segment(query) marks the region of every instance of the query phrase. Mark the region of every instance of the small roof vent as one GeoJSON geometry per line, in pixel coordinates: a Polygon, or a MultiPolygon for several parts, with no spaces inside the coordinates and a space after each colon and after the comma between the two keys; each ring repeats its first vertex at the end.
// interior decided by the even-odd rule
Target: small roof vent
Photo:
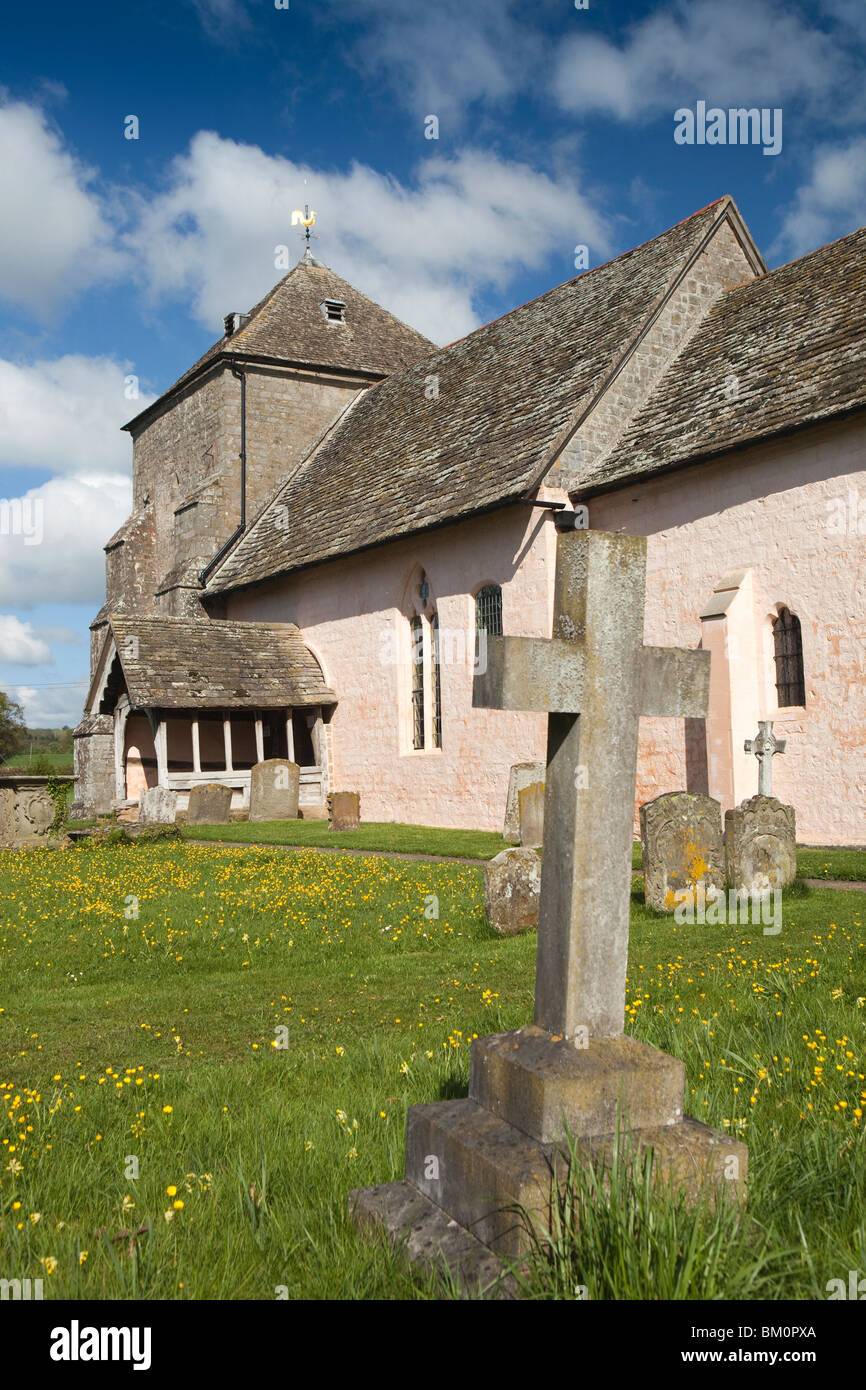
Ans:
{"type": "Polygon", "coordinates": [[[250,314],[235,311],[226,315],[224,319],[225,336],[229,338],[246,326],[250,319],[250,314]]]}
{"type": "Polygon", "coordinates": [[[327,299],[322,302],[320,306],[324,316],[330,322],[341,323],[345,323],[345,317],[346,305],[344,302],[331,299],[327,299]]]}

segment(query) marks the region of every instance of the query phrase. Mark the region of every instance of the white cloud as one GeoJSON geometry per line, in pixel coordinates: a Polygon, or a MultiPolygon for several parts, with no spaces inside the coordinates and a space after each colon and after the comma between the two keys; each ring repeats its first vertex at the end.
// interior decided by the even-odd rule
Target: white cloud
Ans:
{"type": "Polygon", "coordinates": [[[88,681],[84,679],[79,682],[55,687],[29,686],[21,685],[7,689],[10,697],[22,705],[26,726],[32,728],[76,727],[80,719],[88,688],[88,681]]]}
{"type": "Polygon", "coordinates": [[[114,243],[114,229],[103,198],[93,189],[94,171],[83,165],[68,149],[41,109],[22,102],[9,102],[0,106],[0,297],[44,316],[60,303],[93,284],[116,277],[125,259],[114,243]]]}
{"type": "Polygon", "coordinates": [[[866,137],[861,137],[846,144],[821,147],[814,153],[809,181],[798,189],[793,203],[786,213],[772,252],[795,258],[819,246],[866,224],[866,137]]]}
{"type": "Polygon", "coordinates": [[[0,467],[29,466],[64,474],[82,472],[111,473],[129,468],[131,460],[130,437],[119,428],[155,398],[145,393],[134,399],[127,399],[125,381],[130,374],[130,365],[103,358],[69,355],[60,358],[23,365],[0,359],[0,467]]]}
{"type": "Polygon", "coordinates": [[[799,13],[772,0],[679,0],[669,8],[656,10],[629,28],[621,44],[593,33],[577,33],[561,44],[552,87],[561,106],[568,111],[606,113],[625,121],[637,120],[643,114],[675,109],[702,97],[713,105],[778,106],[796,100],[804,102],[831,91],[839,93],[851,69],[836,39],[804,21],[799,13]]]}
{"type": "Polygon", "coordinates": [[[23,622],[11,614],[0,614],[0,661],[29,666],[45,664],[51,662],[51,653],[48,644],[34,632],[32,625],[28,622],[23,622]]]}
{"type": "Polygon", "coordinates": [[[543,68],[549,41],[526,19],[527,7],[510,0],[442,0],[430,5],[415,0],[334,0],[323,15],[327,20],[333,13],[352,26],[354,62],[369,78],[385,83],[419,117],[434,113],[447,124],[456,124],[474,100],[490,106],[506,101],[532,85],[543,68]]]}
{"type": "MultiPolygon", "coordinates": [[[[28,523],[23,533],[5,523],[0,534],[0,604],[22,610],[45,602],[90,604],[95,611],[104,602],[104,545],[127,517],[131,506],[131,483],[122,475],[95,474],[55,478],[15,499],[28,523]]],[[[4,517],[14,513],[11,507],[5,507],[4,517]]]]}
{"type": "Polygon", "coordinates": [[[338,273],[436,341],[452,340],[478,325],[477,297],[491,287],[503,288],[518,271],[543,264],[552,253],[561,252],[564,279],[571,269],[573,245],[586,242],[596,262],[609,251],[609,224],[572,175],[553,178],[525,164],[470,150],[450,158],[429,149],[410,184],[356,162],[346,172],[321,172],[205,131],[195,135],[188,153],[173,161],[167,188],[142,208],[131,244],[151,294],[190,300],[196,317],[217,333],[228,310],[249,308],[280,276],[274,265],[274,246],[289,243],[291,261],[299,258],[303,244],[290,230],[291,210],[307,201],[317,210],[321,240],[313,249],[338,273]]]}

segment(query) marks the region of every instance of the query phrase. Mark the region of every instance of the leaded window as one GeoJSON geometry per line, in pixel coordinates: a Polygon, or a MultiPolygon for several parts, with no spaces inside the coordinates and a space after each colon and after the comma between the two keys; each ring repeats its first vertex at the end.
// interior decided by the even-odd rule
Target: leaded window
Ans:
{"type": "Polygon", "coordinates": [[[805,705],[805,685],[801,625],[799,619],[786,608],[782,608],[773,622],[775,654],[777,699],[779,707],[805,705]]]}
{"type": "Polygon", "coordinates": [[[432,650],[433,660],[432,719],[433,747],[442,748],[442,716],[440,639],[438,614],[434,614],[432,620],[432,650]]]}
{"type": "Polygon", "coordinates": [[[499,585],[491,584],[483,587],[476,596],[476,629],[485,630],[488,636],[502,636],[502,591],[499,585]]]}
{"type": "Polygon", "coordinates": [[[423,620],[417,615],[412,618],[410,626],[412,647],[411,655],[412,687],[411,693],[413,721],[413,747],[417,750],[425,747],[424,690],[424,641],[423,620]]]}

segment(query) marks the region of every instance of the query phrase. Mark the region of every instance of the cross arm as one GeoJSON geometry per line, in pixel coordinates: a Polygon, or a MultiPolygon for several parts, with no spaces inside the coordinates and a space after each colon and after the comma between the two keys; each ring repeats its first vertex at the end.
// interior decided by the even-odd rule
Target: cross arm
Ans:
{"type": "Polygon", "coordinates": [[[641,698],[640,713],[648,716],[705,718],[708,708],[710,668],[710,655],[708,651],[673,648],[643,647],[640,654],[641,664],[641,698]]]}
{"type": "Polygon", "coordinates": [[[579,713],[582,703],[584,680],[584,654],[581,644],[559,639],[516,637],[488,637],[486,670],[475,673],[473,688],[473,706],[518,711],[557,713],[579,713]]]}

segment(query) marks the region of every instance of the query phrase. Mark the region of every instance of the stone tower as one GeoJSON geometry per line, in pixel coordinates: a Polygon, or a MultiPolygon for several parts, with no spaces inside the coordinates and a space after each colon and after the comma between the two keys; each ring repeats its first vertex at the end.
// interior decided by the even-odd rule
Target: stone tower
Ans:
{"type": "MultiPolygon", "coordinates": [[[[330,431],[360,392],[424,357],[435,345],[377,305],[311,255],[309,248],[299,263],[249,312],[227,314],[224,334],[181,378],[124,427],[133,438],[133,507],[131,515],[106,545],[106,601],[91,626],[91,678],[96,670],[112,613],[209,619],[198,599],[212,563],[243,533],[283,481],[330,431]]],[[[89,774],[93,758],[109,758],[110,728],[100,726],[106,716],[90,713],[76,729],[76,767],[89,774]]]]}

